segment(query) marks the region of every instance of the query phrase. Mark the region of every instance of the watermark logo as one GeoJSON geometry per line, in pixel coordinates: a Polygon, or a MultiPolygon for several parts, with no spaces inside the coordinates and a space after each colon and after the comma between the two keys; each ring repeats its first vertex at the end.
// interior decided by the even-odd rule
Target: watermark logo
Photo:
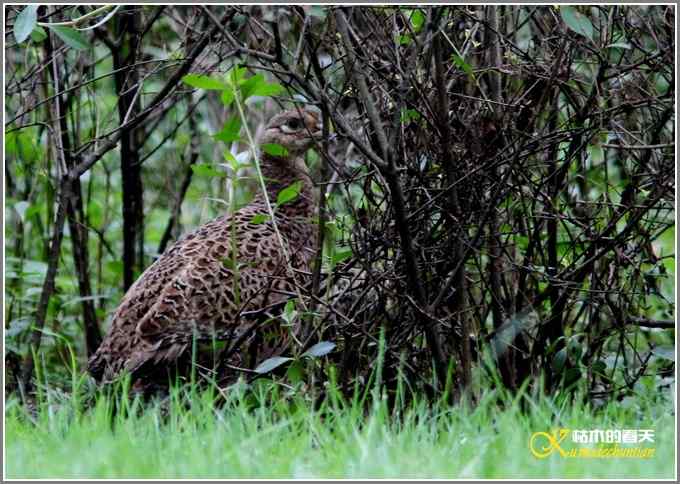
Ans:
{"type": "Polygon", "coordinates": [[[648,444],[655,444],[654,429],[581,429],[573,430],[561,428],[548,432],[534,432],[529,441],[529,449],[536,458],[543,459],[555,453],[563,458],[637,458],[648,459],[654,457],[656,448],[648,444]]]}

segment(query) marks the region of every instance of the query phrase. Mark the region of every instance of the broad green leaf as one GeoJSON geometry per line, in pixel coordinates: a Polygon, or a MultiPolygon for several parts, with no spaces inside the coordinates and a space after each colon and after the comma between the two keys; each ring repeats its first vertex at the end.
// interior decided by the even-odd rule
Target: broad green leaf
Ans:
{"type": "Polygon", "coordinates": [[[560,14],[567,27],[573,31],[588,38],[592,41],[593,39],[593,26],[590,20],[583,14],[574,7],[570,6],[561,6],[560,10],[560,14]]]}
{"type": "Polygon", "coordinates": [[[250,223],[256,224],[260,224],[263,223],[269,219],[269,216],[266,214],[257,214],[251,219],[250,223]]]}
{"type": "Polygon", "coordinates": [[[91,46],[84,35],[78,31],[72,28],[64,26],[48,26],[66,45],[77,50],[85,50],[91,46]]]}
{"type": "Polygon", "coordinates": [[[303,355],[309,357],[320,357],[325,355],[329,353],[336,347],[335,343],[328,341],[322,341],[317,343],[308,349],[303,355]]]}
{"type": "Polygon", "coordinates": [[[231,86],[235,86],[245,81],[243,79],[247,72],[247,68],[243,67],[234,67],[228,71],[226,75],[228,81],[231,86]]]}
{"type": "Polygon", "coordinates": [[[423,12],[419,9],[415,9],[410,17],[410,21],[413,28],[415,32],[419,32],[424,24],[425,20],[425,16],[423,12]]]}
{"type": "Polygon", "coordinates": [[[193,173],[200,176],[217,177],[224,177],[225,173],[217,169],[212,165],[208,163],[198,163],[191,166],[193,173]]]}
{"type": "Polygon", "coordinates": [[[47,34],[44,28],[38,25],[36,25],[36,26],[31,33],[31,38],[34,42],[39,43],[43,41],[47,38],[47,34]]]}
{"type": "Polygon", "coordinates": [[[221,131],[212,136],[217,139],[225,142],[229,142],[238,141],[240,138],[241,121],[239,117],[232,117],[225,125],[221,131]]]}
{"type": "Polygon", "coordinates": [[[656,82],[655,84],[657,91],[660,95],[666,95],[668,92],[670,85],[668,81],[662,75],[658,75],[656,78],[656,82]]]}
{"type": "Polygon", "coordinates": [[[265,360],[253,370],[259,374],[264,374],[269,372],[280,366],[285,363],[293,359],[289,357],[285,357],[275,356],[277,357],[272,357],[265,360]]]}
{"type": "Polygon", "coordinates": [[[182,77],[182,81],[186,84],[198,88],[208,90],[224,90],[227,86],[219,80],[208,76],[196,74],[189,74],[182,77]]]}
{"type": "Polygon", "coordinates": [[[296,199],[299,195],[302,185],[302,181],[297,181],[292,184],[279,192],[277,196],[277,205],[280,206],[284,204],[288,203],[296,199]]]}
{"type": "Polygon", "coordinates": [[[269,144],[262,144],[262,150],[266,153],[273,156],[288,156],[288,150],[280,144],[273,143],[269,144]]]}
{"type": "Polygon", "coordinates": [[[36,26],[37,22],[37,13],[38,5],[28,5],[19,13],[14,24],[14,36],[18,44],[24,42],[28,37],[36,26]]]}
{"type": "Polygon", "coordinates": [[[234,100],[235,96],[233,90],[230,88],[226,88],[222,93],[220,98],[225,107],[229,107],[234,100]]]}
{"type": "Polygon", "coordinates": [[[242,97],[244,101],[254,94],[254,91],[262,84],[266,84],[263,74],[257,74],[252,76],[243,82],[240,86],[242,97]]]}
{"type": "Polygon", "coordinates": [[[229,150],[225,150],[223,153],[225,160],[229,162],[229,165],[234,172],[236,172],[240,167],[248,165],[246,164],[241,164],[236,158],[229,150]]]}
{"type": "Polygon", "coordinates": [[[276,95],[284,91],[284,87],[277,83],[261,83],[254,87],[250,95],[259,96],[271,96],[276,95]]]}

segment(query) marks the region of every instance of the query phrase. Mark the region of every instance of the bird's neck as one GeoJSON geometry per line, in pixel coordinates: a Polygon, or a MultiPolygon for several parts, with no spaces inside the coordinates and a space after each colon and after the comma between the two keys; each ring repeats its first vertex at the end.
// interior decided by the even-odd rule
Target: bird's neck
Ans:
{"type": "Polygon", "coordinates": [[[260,159],[260,168],[265,181],[269,203],[275,205],[281,191],[298,182],[302,182],[297,197],[277,208],[277,212],[287,215],[296,216],[312,216],[316,205],[313,187],[311,179],[302,160],[285,160],[263,153],[260,159]]]}

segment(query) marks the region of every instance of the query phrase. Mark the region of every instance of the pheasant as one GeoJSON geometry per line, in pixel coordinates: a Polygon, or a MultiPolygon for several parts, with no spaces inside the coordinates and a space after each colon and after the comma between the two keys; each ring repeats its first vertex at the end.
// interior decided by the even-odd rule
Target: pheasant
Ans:
{"type": "MultiPolygon", "coordinates": [[[[286,149],[279,155],[261,153],[259,159],[266,190],[256,195],[251,203],[232,214],[218,217],[181,238],[151,265],[128,290],[114,314],[106,337],[88,363],[89,372],[97,381],[110,382],[129,372],[134,378],[165,370],[191,355],[193,342],[227,341],[236,344],[241,340],[263,339],[257,327],[253,332],[244,314],[260,311],[272,305],[281,303],[295,294],[297,283],[309,273],[315,246],[316,232],[311,220],[316,206],[312,183],[303,155],[319,137],[321,123],[318,113],[312,110],[296,109],[280,113],[271,119],[259,139],[259,144],[277,144],[286,149]],[[274,205],[280,191],[296,183],[301,183],[297,197],[274,208],[274,220],[269,219],[267,203],[274,205]]],[[[237,354],[235,362],[241,365],[246,356],[237,354]]]]}

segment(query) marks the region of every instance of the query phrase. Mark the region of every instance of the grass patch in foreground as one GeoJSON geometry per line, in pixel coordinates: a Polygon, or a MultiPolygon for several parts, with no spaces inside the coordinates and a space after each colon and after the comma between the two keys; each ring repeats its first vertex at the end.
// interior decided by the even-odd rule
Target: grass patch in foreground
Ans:
{"type": "Polygon", "coordinates": [[[291,478],[314,477],[343,478],[586,478],[672,478],[675,472],[673,405],[669,401],[646,402],[627,408],[615,403],[595,411],[588,406],[559,404],[548,398],[524,397],[527,409],[522,413],[516,401],[490,390],[474,409],[414,402],[400,411],[389,410],[382,400],[363,412],[358,397],[348,402],[333,394],[316,409],[302,397],[284,397],[274,385],[259,385],[259,392],[232,391],[226,404],[216,408],[212,391],[176,390],[165,404],[153,403],[142,409],[140,403],[99,394],[87,410],[75,398],[45,395],[36,413],[30,416],[16,400],[9,399],[6,414],[6,476],[10,478],[291,478]],[[528,444],[532,433],[559,427],[573,429],[646,428],[655,429],[655,456],[649,459],[619,458],[582,459],[560,457],[557,452],[541,460],[531,455],[528,444]],[[112,418],[113,401],[123,402],[121,411],[112,418]]]}

